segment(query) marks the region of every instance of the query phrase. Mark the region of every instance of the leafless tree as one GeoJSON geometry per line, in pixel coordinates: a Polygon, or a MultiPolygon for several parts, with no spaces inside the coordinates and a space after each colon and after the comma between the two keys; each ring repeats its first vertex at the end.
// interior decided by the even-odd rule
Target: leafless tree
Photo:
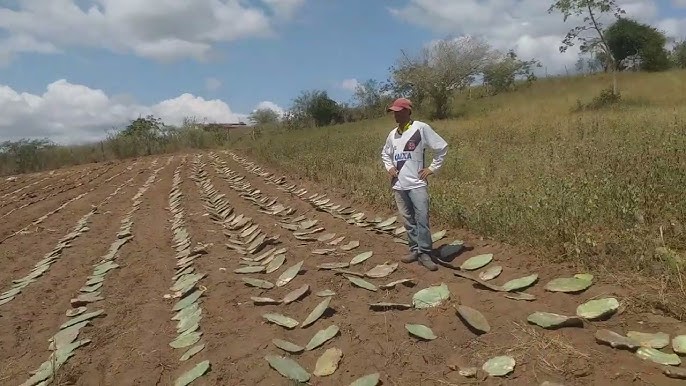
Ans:
{"type": "Polygon", "coordinates": [[[446,118],[449,114],[450,101],[456,90],[461,90],[470,85],[481,72],[491,56],[491,48],[489,44],[481,39],[467,37],[454,39],[444,39],[433,42],[423,49],[419,55],[411,58],[404,53],[395,66],[391,68],[391,76],[396,92],[405,93],[414,98],[416,102],[421,103],[425,97],[429,98],[432,104],[434,118],[446,118]]]}
{"type": "Polygon", "coordinates": [[[603,25],[599,18],[604,14],[611,13],[618,19],[626,12],[617,5],[615,0],[557,0],[549,7],[548,12],[558,11],[563,14],[563,20],[566,22],[570,16],[582,17],[582,23],[576,26],[569,31],[564,38],[560,47],[560,52],[564,52],[570,47],[574,46],[576,40],[580,43],[580,51],[585,53],[590,52],[595,52],[606,60],[608,67],[612,70],[613,78],[613,94],[617,94],[617,80],[616,75],[618,64],[605,38],[603,25]],[[590,37],[586,32],[591,31],[590,37]]]}

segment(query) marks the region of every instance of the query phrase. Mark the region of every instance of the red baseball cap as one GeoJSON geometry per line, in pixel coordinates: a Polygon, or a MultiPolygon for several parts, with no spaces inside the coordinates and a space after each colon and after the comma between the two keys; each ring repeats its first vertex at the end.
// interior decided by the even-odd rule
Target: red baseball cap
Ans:
{"type": "Polygon", "coordinates": [[[393,102],[391,106],[387,108],[387,111],[400,111],[404,109],[412,110],[412,103],[409,99],[403,98],[398,98],[393,102]]]}

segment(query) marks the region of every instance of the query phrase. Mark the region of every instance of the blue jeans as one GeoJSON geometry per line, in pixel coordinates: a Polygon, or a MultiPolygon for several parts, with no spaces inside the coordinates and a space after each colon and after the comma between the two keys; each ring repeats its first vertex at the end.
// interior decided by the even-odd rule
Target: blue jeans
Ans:
{"type": "Polygon", "coordinates": [[[422,253],[431,254],[432,248],[432,237],[430,232],[429,219],[429,196],[427,187],[422,187],[408,190],[394,190],[395,199],[399,213],[404,220],[404,226],[407,232],[409,249],[415,251],[422,253]]]}

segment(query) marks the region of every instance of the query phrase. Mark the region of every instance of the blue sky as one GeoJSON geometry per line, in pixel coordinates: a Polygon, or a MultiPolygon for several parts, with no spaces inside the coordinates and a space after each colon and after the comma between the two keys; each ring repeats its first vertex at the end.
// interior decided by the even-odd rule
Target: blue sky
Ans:
{"type": "MultiPolygon", "coordinates": [[[[256,0],[252,1],[198,0],[191,9],[186,0],[153,1],[119,0],[8,0],[0,1],[0,140],[44,135],[62,142],[102,137],[104,127],[118,126],[140,113],[153,112],[170,121],[179,121],[184,114],[204,115],[210,120],[241,120],[259,104],[287,108],[301,90],[324,89],[337,101],[350,101],[354,80],[387,79],[388,68],[404,49],[414,53],[433,39],[470,35],[483,36],[498,49],[515,48],[522,57],[537,57],[553,75],[576,61],[576,51],[561,55],[556,49],[570,24],[564,24],[560,15],[548,15],[546,0],[338,0],[256,0]]],[[[674,37],[686,38],[686,0],[620,1],[630,15],[661,28],[674,37]]]]}
{"type": "Polygon", "coordinates": [[[277,27],[276,36],[251,38],[222,44],[218,48],[220,57],[203,64],[193,59],[184,59],[170,63],[162,63],[131,55],[121,55],[95,48],[71,50],[62,55],[26,54],[16,59],[10,67],[0,68],[0,77],[8,85],[16,90],[38,93],[44,92],[45,85],[57,79],[65,78],[71,82],[107,90],[108,94],[133,94],[139,102],[148,104],[187,92],[211,98],[220,98],[228,102],[234,111],[250,112],[259,101],[270,100],[285,107],[300,90],[315,88],[325,88],[337,99],[349,99],[350,92],[337,87],[344,79],[387,78],[387,68],[402,49],[416,49],[435,36],[428,29],[409,24],[390,16],[387,6],[390,2],[361,0],[307,2],[293,20],[277,27]],[[222,87],[213,91],[206,89],[205,78],[214,78],[222,81],[222,87]]]}

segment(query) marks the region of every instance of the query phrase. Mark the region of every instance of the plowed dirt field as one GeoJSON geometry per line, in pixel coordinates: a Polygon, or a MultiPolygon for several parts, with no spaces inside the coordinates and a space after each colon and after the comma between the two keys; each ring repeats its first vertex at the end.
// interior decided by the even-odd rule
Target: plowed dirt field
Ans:
{"type": "Polygon", "coordinates": [[[585,288],[575,292],[550,291],[550,280],[586,273],[533,258],[523,251],[458,230],[433,228],[436,251],[449,257],[437,272],[430,272],[417,263],[404,264],[399,260],[407,252],[401,220],[394,212],[375,213],[361,205],[346,202],[345,193],[264,168],[230,151],[170,155],[83,166],[0,181],[0,286],[0,385],[296,385],[348,385],[362,378],[360,385],[678,385],[686,382],[665,374],[686,371],[675,337],[686,334],[685,324],[657,313],[627,311],[628,294],[641,289],[624,287],[603,276],[569,280],[585,288]],[[598,339],[609,330],[625,336],[631,331],[668,334],[667,343],[628,340],[630,348],[614,348],[598,339]],[[579,305],[598,299],[617,299],[617,305],[600,318],[577,314],[579,305]],[[537,311],[569,316],[564,327],[544,328],[529,319],[537,311]],[[481,366],[496,356],[515,363],[500,376],[490,375],[481,366]],[[665,367],[641,356],[658,352],[674,363],[665,367]],[[428,339],[411,334],[412,324],[430,328],[428,339]],[[485,282],[480,279],[489,270],[498,275],[485,282]],[[511,279],[530,278],[520,287],[511,279]]]}

